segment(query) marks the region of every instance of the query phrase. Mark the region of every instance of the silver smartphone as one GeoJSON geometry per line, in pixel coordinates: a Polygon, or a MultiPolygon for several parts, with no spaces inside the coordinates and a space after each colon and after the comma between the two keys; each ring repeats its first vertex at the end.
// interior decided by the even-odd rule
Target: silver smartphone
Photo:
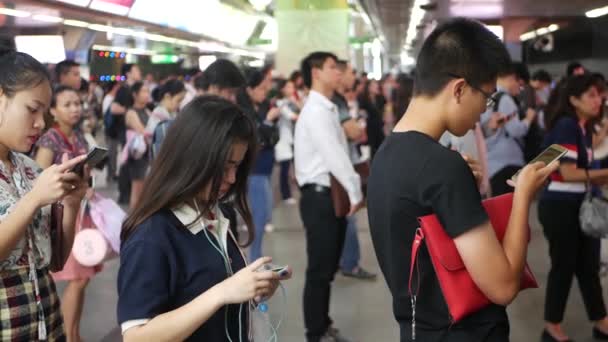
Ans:
{"type": "MultiPolygon", "coordinates": [[[[535,158],[528,164],[539,162],[544,162],[547,166],[552,162],[560,159],[567,153],[567,149],[562,146],[557,144],[553,144],[546,149],[535,158]]],[[[521,171],[521,169],[510,179],[515,183],[517,177],[521,171]]]]}

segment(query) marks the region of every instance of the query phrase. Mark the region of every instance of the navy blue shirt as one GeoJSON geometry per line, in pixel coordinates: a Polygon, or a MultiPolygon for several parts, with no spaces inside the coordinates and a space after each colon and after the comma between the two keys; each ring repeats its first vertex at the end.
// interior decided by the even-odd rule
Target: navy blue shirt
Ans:
{"type": "MultiPolygon", "coordinates": [[[[174,310],[188,303],[201,294],[228,277],[222,256],[210,243],[203,230],[194,234],[184,226],[170,209],[162,209],[143,222],[121,247],[120,267],[118,277],[118,303],[117,312],[119,325],[130,320],[151,319],[158,315],[174,310]]],[[[227,340],[225,328],[225,311],[228,310],[228,330],[233,341],[239,341],[239,305],[229,305],[220,309],[191,335],[188,341],[203,341],[210,342],[227,340]]],[[[235,242],[228,237],[228,253],[234,273],[245,267],[245,262],[235,242]]],[[[248,328],[248,303],[244,303],[242,307],[241,322],[242,340],[247,342],[248,328]]],[[[208,234],[212,242],[218,244],[213,234],[208,234]]],[[[224,214],[228,219],[234,216],[224,214]]]]}
{"type": "MultiPolygon", "coordinates": [[[[568,150],[567,154],[562,158],[561,163],[575,163],[579,169],[594,168],[591,149],[592,143],[592,134],[586,134],[579,124],[577,119],[573,117],[562,117],[556,123],[552,129],[548,132],[544,142],[545,148],[552,144],[558,144],[564,147],[568,150]]],[[[582,201],[586,191],[585,182],[565,182],[559,171],[551,175],[550,183],[542,194],[541,199],[560,200],[569,200],[582,201]]]]}

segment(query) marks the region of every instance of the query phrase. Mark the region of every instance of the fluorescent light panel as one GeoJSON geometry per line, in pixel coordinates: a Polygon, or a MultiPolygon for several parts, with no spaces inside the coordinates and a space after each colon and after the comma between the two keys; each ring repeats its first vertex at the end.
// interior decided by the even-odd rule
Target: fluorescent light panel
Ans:
{"type": "Polygon", "coordinates": [[[608,14],[608,6],[604,6],[606,7],[597,8],[586,12],[585,15],[590,18],[594,18],[602,16],[608,14]]]}
{"type": "Polygon", "coordinates": [[[17,17],[27,17],[31,16],[31,13],[29,12],[17,10],[6,8],[0,8],[0,14],[17,17]]]}
{"type": "Polygon", "coordinates": [[[59,23],[63,22],[63,18],[52,16],[40,14],[37,14],[32,17],[35,20],[52,23],[59,23]]]}

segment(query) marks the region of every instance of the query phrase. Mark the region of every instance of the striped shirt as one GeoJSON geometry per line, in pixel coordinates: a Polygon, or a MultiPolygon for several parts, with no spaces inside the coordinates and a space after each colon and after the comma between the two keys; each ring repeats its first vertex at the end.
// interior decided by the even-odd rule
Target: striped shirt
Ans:
{"type": "MultiPolygon", "coordinates": [[[[562,117],[548,133],[545,139],[545,147],[554,144],[558,144],[564,147],[568,150],[566,154],[561,160],[561,164],[570,163],[575,163],[579,169],[593,168],[592,143],[592,135],[584,130],[576,119],[572,117],[562,117]]],[[[582,200],[586,191],[586,187],[585,182],[566,182],[561,174],[558,170],[550,176],[550,182],[542,195],[542,199],[568,200],[582,200]]]]}

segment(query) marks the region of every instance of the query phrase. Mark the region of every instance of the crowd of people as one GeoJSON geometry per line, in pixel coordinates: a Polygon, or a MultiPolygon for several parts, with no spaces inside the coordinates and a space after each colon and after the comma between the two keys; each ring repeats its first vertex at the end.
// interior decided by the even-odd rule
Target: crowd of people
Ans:
{"type": "Polygon", "coordinates": [[[373,79],[330,52],[311,52],[289,77],[278,76],[272,67],[241,68],[227,59],[218,59],[203,71],[163,77],[158,82],[134,63],[121,66],[125,81],[99,84],[81,79],[78,63],[65,60],[50,71],[26,53],[0,50],[0,224],[0,279],[8,310],[0,310],[2,339],[81,341],[79,327],[87,285],[103,265],[82,266],[69,252],[76,233],[92,224],[85,201],[101,186],[88,181],[90,175],[105,185],[117,182],[118,202],[129,209],[122,227],[117,313],[125,341],[156,340],[242,341],[251,338],[251,314],[291,276],[292,269],[280,274],[264,267],[271,262],[263,243],[265,233],[273,232],[273,173],[278,177],[279,199],[284,205],[299,205],[307,246],[303,310],[307,341],[348,341],[330,319],[329,307],[332,282],[337,272],[354,279],[373,280],[378,276],[362,267],[356,213],[367,205],[374,249],[393,298],[393,309],[403,341],[414,335],[422,341],[508,341],[509,326],[505,308],[517,295],[528,243],[528,216],[532,202],[538,198],[538,213],[548,245],[551,264],[546,292],[544,341],[569,341],[561,325],[573,277],[577,276],[595,339],[608,339],[608,322],[600,282],[600,240],[583,233],[577,217],[589,183],[598,188],[608,183],[608,159],[593,153],[606,143],[608,126],[604,113],[608,93],[604,77],[577,63],[569,64],[566,75],[556,82],[546,70],[536,70],[531,76],[524,64],[512,62],[502,42],[475,20],[457,19],[439,26],[425,41],[413,72],[373,79]],[[434,212],[439,217],[476,285],[493,304],[452,323],[428,253],[419,258],[421,292],[414,301],[408,290],[411,249],[418,226],[417,218],[434,212]],[[499,244],[481,200],[514,191],[512,213],[504,240],[499,244]],[[70,171],[96,145],[107,145],[109,152],[106,163],[81,175],[70,171]],[[549,144],[559,144],[569,150],[560,164],[528,163],[549,144]],[[60,301],[53,281],[69,281],[60,301]],[[519,170],[516,184],[507,184],[519,170]],[[55,248],[58,237],[64,246],[55,248]]]}

